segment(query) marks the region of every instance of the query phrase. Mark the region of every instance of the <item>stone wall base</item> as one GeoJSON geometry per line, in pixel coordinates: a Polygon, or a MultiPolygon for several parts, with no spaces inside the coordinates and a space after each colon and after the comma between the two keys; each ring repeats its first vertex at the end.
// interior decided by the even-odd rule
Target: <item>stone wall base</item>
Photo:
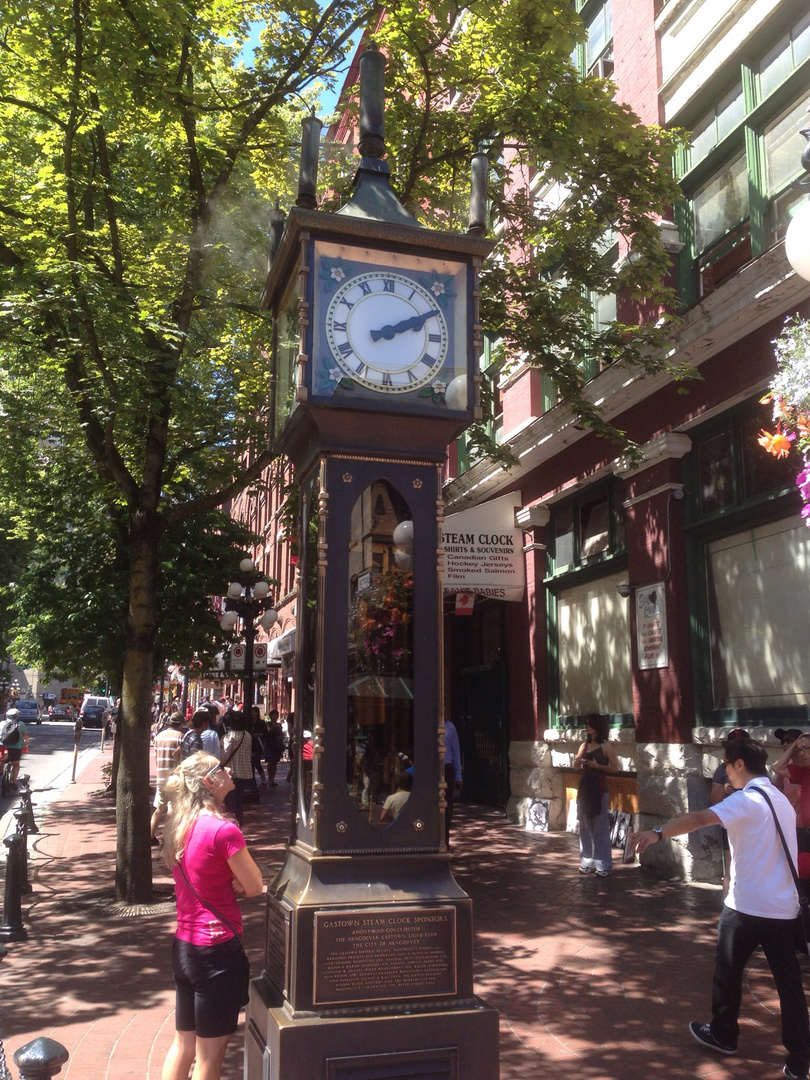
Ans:
{"type": "MultiPolygon", "coordinates": [[[[726,729],[694,728],[692,744],[636,743],[633,729],[613,729],[610,734],[622,772],[636,776],[639,812],[634,817],[633,828],[639,830],[651,828],[683,813],[704,809],[710,805],[711,776],[722,760],[722,742],[728,733],[726,729]]],[[[576,753],[585,736],[583,729],[549,729],[541,742],[513,741],[510,745],[511,793],[506,809],[508,821],[524,827],[530,805],[537,800],[547,800],[549,805],[549,830],[560,831],[566,828],[564,772],[572,769],[576,753]]],[[[668,876],[689,881],[721,883],[723,875],[722,831],[718,826],[660,842],[648,849],[641,858],[642,863],[668,876]]],[[[770,729],[751,729],[751,736],[765,745],[773,761],[780,750],[770,729]]]]}

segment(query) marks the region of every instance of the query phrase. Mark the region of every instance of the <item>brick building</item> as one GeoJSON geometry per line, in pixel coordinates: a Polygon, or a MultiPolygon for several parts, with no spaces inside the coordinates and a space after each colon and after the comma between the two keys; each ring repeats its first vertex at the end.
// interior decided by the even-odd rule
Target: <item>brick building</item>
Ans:
{"type": "MultiPolygon", "coordinates": [[[[755,439],[771,415],[759,401],[775,368],[773,344],[789,315],[810,313],[810,286],[796,277],[785,259],[782,236],[798,194],[790,185],[798,175],[810,75],[810,19],[805,5],[784,0],[741,0],[721,5],[696,0],[590,0],[581,7],[589,35],[580,62],[613,78],[619,95],[647,122],[685,127],[694,134],[677,164],[685,198],[671,222],[661,222],[683,306],[672,358],[693,366],[700,377],[679,386],[666,377],[639,379],[609,368],[594,374],[588,389],[616,425],[644,447],[644,461],[632,465],[575,423],[539,370],[526,366],[501,379],[499,435],[520,461],[507,473],[485,461],[455,471],[444,489],[447,515],[511,493],[525,531],[526,593],[520,604],[478,598],[471,620],[447,613],[448,702],[464,743],[468,798],[501,803],[506,790],[509,817],[521,822],[534,801],[547,800],[551,828],[564,828],[576,782],[570,769],[587,712],[609,715],[623,774],[610,781],[614,806],[639,812],[647,827],[680,812],[705,806],[724,728],[743,726],[773,747],[773,726],[810,723],[807,668],[810,535],[799,516],[795,461],[781,462],[765,454],[755,439]]],[[[715,878],[719,853],[717,839],[703,834],[650,854],[669,863],[668,869],[699,878],[715,878]]],[[[601,298],[594,317],[611,316],[611,298],[601,298]]],[[[466,462],[463,445],[453,461],[466,462]]]]}

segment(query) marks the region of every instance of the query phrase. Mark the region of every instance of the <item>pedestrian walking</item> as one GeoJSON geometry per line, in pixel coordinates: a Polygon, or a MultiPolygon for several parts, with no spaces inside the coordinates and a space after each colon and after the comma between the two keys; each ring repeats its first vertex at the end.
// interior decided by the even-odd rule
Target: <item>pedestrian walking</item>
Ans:
{"type": "Polygon", "coordinates": [[[223,812],[224,798],[234,788],[230,772],[214,756],[198,753],[184,760],[165,785],[171,808],[164,832],[164,858],[174,877],[177,902],[177,928],[172,951],[172,964],[176,989],[175,1038],[163,1065],[162,1080],[187,1080],[193,1061],[192,1080],[219,1080],[228,1042],[238,1026],[239,1012],[245,1003],[249,969],[241,943],[242,921],[237,896],[259,896],[263,887],[261,872],[250,855],[240,828],[223,812]]]}
{"type": "Polygon", "coordinates": [[[245,717],[242,712],[232,711],[231,716],[231,728],[223,738],[223,763],[229,766],[233,779],[233,789],[229,792],[225,802],[225,807],[236,819],[239,825],[243,825],[244,815],[244,792],[253,779],[252,754],[252,738],[246,727],[245,717]]]}
{"type": "Polygon", "coordinates": [[[612,853],[608,812],[609,794],[605,778],[606,774],[618,772],[618,765],[614,749],[608,741],[608,726],[606,717],[596,713],[586,716],[586,740],[581,744],[574,762],[574,768],[582,772],[577,793],[577,809],[579,826],[580,863],[579,874],[589,874],[595,872],[597,876],[608,876],[612,871],[612,853]]]}
{"type": "Polygon", "coordinates": [[[445,718],[444,731],[445,752],[443,761],[444,765],[445,793],[446,808],[445,813],[445,841],[447,849],[450,850],[450,831],[456,798],[460,795],[462,784],[462,764],[459,738],[454,722],[445,718]]]}
{"type": "Polygon", "coordinates": [[[712,1017],[710,1023],[690,1022],[690,1034],[705,1047],[726,1056],[737,1052],[743,975],[753,951],[760,946],[771,969],[780,1000],[783,1043],[788,1052],[782,1072],[788,1080],[807,1080],[810,1063],[810,1026],[796,949],[796,937],[799,902],[788,860],[776,827],[776,816],[795,867],[797,853],[794,810],[787,799],[767,778],[767,754],[763,746],[742,737],[725,741],[723,763],[734,794],[709,809],[684,814],[653,829],[631,834],[631,845],[638,853],[671,837],[720,824],[727,830],[731,854],[730,884],[719,923],[712,997],[712,1017]]]}
{"type": "Polygon", "coordinates": [[[180,748],[183,729],[185,725],[183,717],[179,711],[171,714],[168,727],[155,737],[154,744],[156,779],[156,791],[154,801],[154,809],[150,824],[151,842],[153,846],[158,846],[157,830],[168,809],[168,801],[165,790],[166,783],[180,760],[180,748]]]}

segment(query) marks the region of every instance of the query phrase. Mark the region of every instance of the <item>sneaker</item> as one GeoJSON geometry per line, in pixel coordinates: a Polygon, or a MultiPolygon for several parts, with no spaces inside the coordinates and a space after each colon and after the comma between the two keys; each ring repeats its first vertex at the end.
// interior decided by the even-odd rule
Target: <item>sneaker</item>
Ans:
{"type": "Polygon", "coordinates": [[[724,1046],[714,1037],[710,1029],[710,1024],[701,1024],[694,1021],[689,1024],[689,1031],[697,1041],[708,1048],[720,1053],[728,1055],[736,1053],[736,1046],[732,1047],[724,1046]]]}
{"type": "Polygon", "coordinates": [[[595,872],[597,877],[605,877],[610,876],[611,872],[609,871],[597,869],[595,872]]]}
{"type": "Polygon", "coordinates": [[[590,867],[586,867],[580,866],[579,871],[580,874],[585,875],[591,874],[594,870],[590,867]]]}
{"type": "Polygon", "coordinates": [[[783,1067],[783,1076],[788,1080],[808,1080],[808,1072],[806,1071],[799,1073],[793,1073],[786,1063],[783,1067]]]}

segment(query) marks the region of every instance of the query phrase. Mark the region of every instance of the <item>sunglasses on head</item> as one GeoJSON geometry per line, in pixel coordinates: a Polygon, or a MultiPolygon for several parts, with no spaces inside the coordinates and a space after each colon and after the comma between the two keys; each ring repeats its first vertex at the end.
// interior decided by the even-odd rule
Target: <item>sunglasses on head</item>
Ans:
{"type": "Polygon", "coordinates": [[[219,770],[224,770],[224,766],[218,761],[217,764],[204,774],[204,779],[208,779],[215,775],[219,770]]]}

